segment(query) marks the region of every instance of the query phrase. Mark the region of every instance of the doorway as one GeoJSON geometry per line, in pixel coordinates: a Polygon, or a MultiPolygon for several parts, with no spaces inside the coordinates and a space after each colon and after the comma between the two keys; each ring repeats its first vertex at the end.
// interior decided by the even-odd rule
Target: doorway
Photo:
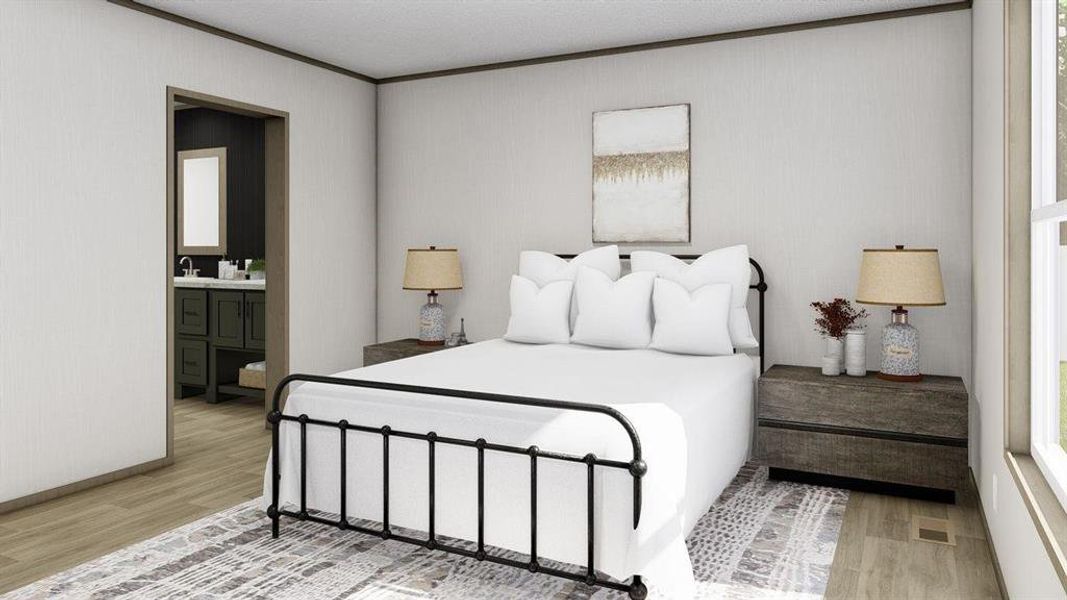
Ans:
{"type": "MultiPolygon", "coordinates": [[[[216,361],[206,353],[211,340],[226,344],[233,331],[226,330],[226,323],[236,323],[248,350],[259,349],[265,359],[263,413],[270,411],[272,392],[288,371],[289,312],[288,295],[288,112],[168,86],[166,93],[167,137],[167,246],[168,250],[167,297],[167,428],[166,461],[174,460],[175,399],[181,387],[177,378],[186,376],[182,369],[204,370],[221,366],[237,374],[234,361],[240,361],[240,352],[225,351],[226,359],[216,361]],[[178,245],[189,248],[183,237],[190,228],[177,229],[184,215],[178,212],[179,188],[185,173],[194,171],[191,165],[186,171],[179,162],[176,131],[176,112],[190,107],[201,108],[255,120],[255,127],[261,125],[263,212],[262,226],[266,285],[262,292],[227,289],[216,293],[219,306],[214,314],[206,303],[203,314],[203,345],[180,329],[186,326],[179,317],[189,315],[196,322],[196,302],[204,302],[193,294],[188,300],[193,308],[182,305],[187,299],[177,300],[173,267],[179,258],[178,245]],[[222,322],[227,310],[235,312],[237,321],[228,317],[222,322]],[[219,327],[219,332],[209,333],[209,327],[219,327]],[[200,354],[204,354],[201,365],[197,364],[200,354]],[[237,294],[244,294],[239,302],[235,300],[237,294]]],[[[225,186],[219,185],[219,219],[222,223],[217,246],[201,254],[227,256],[225,227],[226,199],[225,186]]],[[[182,158],[215,160],[214,165],[221,163],[224,174],[226,165],[225,152],[191,154],[182,158]]],[[[218,263],[207,270],[217,278],[218,263]]],[[[239,389],[217,388],[239,394],[239,389]]]]}

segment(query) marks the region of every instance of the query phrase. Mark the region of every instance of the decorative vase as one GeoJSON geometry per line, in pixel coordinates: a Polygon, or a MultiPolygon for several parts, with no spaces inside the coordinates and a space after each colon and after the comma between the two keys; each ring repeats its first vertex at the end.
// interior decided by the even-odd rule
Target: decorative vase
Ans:
{"type": "Polygon", "coordinates": [[[862,377],[866,375],[866,345],[865,330],[861,329],[847,330],[844,343],[845,347],[844,353],[845,357],[845,371],[848,376],[862,377]]]}
{"type": "Polygon", "coordinates": [[[840,365],[839,358],[835,356],[824,356],[822,359],[822,374],[826,376],[840,376],[840,365]]]}
{"type": "Polygon", "coordinates": [[[826,357],[831,357],[837,359],[838,369],[839,373],[842,369],[843,363],[843,342],[842,338],[826,337],[827,348],[826,353],[826,357]]]}

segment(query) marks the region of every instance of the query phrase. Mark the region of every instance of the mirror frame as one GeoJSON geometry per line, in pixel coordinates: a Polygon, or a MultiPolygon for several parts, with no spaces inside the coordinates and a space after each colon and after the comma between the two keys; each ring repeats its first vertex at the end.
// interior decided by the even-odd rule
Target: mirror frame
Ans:
{"type": "Polygon", "coordinates": [[[227,254],[227,197],[226,193],[227,181],[226,147],[217,147],[191,150],[177,151],[176,185],[177,255],[216,255],[223,256],[227,254]],[[183,188],[184,170],[184,161],[190,159],[199,159],[213,157],[218,158],[219,170],[219,221],[219,244],[215,246],[186,246],[184,239],[184,192],[183,188]]]}

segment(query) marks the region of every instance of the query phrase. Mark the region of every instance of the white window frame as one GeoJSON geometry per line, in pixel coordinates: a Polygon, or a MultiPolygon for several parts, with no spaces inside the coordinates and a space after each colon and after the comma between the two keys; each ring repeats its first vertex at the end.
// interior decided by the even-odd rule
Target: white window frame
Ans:
{"type": "Polygon", "coordinates": [[[1059,239],[1060,222],[1067,220],[1067,200],[1061,202],[1056,196],[1056,134],[1057,0],[1033,0],[1032,5],[1032,190],[1031,225],[1031,454],[1063,506],[1067,507],[1067,453],[1059,442],[1060,403],[1059,398],[1059,346],[1057,341],[1061,319],[1065,316],[1057,307],[1067,300],[1067,289],[1059,276],[1061,251],[1059,239]]]}

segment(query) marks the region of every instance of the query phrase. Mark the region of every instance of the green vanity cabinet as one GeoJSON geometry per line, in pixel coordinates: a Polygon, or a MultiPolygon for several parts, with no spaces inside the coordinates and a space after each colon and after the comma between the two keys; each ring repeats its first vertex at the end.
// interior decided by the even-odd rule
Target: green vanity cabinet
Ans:
{"type": "Polygon", "coordinates": [[[265,292],[260,290],[197,288],[175,288],[175,372],[174,381],[177,397],[203,393],[209,403],[217,402],[222,397],[238,395],[261,396],[263,391],[238,387],[237,369],[247,363],[263,359],[266,346],[267,318],[265,292]]]}
{"type": "Polygon", "coordinates": [[[184,385],[206,386],[208,379],[208,356],[207,341],[201,340],[180,338],[177,340],[175,374],[176,383],[184,385]]]}
{"type": "Polygon", "coordinates": [[[266,301],[264,292],[245,292],[245,302],[244,345],[245,349],[254,349],[265,350],[266,344],[266,301]]]}
{"type": "Polygon", "coordinates": [[[207,335],[208,327],[208,309],[207,290],[199,289],[189,289],[177,288],[175,292],[175,303],[176,333],[183,335],[202,336],[207,335]]]}
{"type": "Polygon", "coordinates": [[[211,334],[212,342],[215,346],[231,348],[244,348],[245,344],[245,292],[239,291],[221,291],[211,290],[211,334]]]}

